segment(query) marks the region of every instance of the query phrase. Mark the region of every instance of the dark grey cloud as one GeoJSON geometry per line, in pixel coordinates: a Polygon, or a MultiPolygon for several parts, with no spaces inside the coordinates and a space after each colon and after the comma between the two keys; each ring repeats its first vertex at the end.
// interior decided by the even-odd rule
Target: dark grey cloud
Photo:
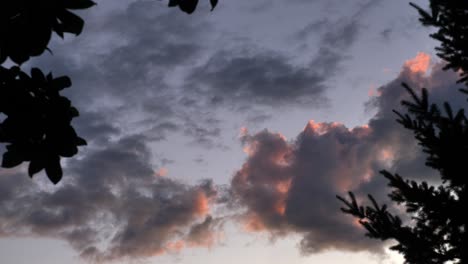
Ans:
{"type": "Polygon", "coordinates": [[[262,113],[253,113],[249,116],[248,116],[246,121],[250,124],[254,124],[253,125],[257,124],[257,125],[265,122],[266,121],[270,120],[274,117],[270,114],[262,113]]]}
{"type": "Polygon", "coordinates": [[[342,69],[342,62],[349,58],[349,50],[359,37],[362,28],[361,21],[363,15],[381,1],[366,1],[359,5],[357,9],[350,15],[339,19],[333,18],[326,18],[315,20],[305,27],[294,34],[295,41],[307,45],[309,35],[313,36],[318,44],[314,48],[315,53],[309,54],[300,54],[307,59],[305,65],[296,63],[280,52],[257,47],[239,50],[225,49],[214,54],[203,64],[194,68],[186,80],[186,87],[199,96],[213,98],[217,103],[227,105],[235,104],[244,106],[261,105],[265,106],[292,105],[297,106],[306,105],[310,107],[323,107],[327,100],[324,94],[330,83],[342,69]]]}
{"type": "MultiPolygon", "coordinates": [[[[358,39],[362,31],[365,27],[362,21],[367,13],[381,3],[381,0],[371,0],[358,3],[357,8],[352,9],[349,15],[343,16],[337,19],[332,17],[333,10],[323,11],[330,14],[330,16],[312,22],[294,34],[294,39],[301,42],[305,45],[312,39],[310,37],[317,39],[318,35],[317,54],[310,64],[313,68],[322,68],[324,73],[328,73],[332,77],[341,67],[341,63],[349,57],[348,51],[358,39]]],[[[334,9],[331,6],[327,9],[334,9]]],[[[337,3],[331,3],[332,6],[337,3]]]]}
{"type": "Polygon", "coordinates": [[[327,123],[315,123],[311,121],[294,142],[287,141],[282,135],[265,130],[255,135],[247,135],[243,138],[249,157],[242,167],[235,175],[232,181],[232,192],[237,202],[247,207],[242,222],[247,231],[265,231],[278,236],[294,233],[302,234],[301,250],[305,253],[317,252],[329,249],[362,250],[376,247],[362,235],[362,231],[339,212],[339,204],[334,197],[338,193],[358,186],[366,177],[370,178],[374,176],[373,169],[381,163],[373,158],[380,154],[377,146],[372,147],[368,144],[363,144],[362,139],[369,133],[368,128],[362,127],[350,131],[341,124],[327,123]]]}
{"type": "Polygon", "coordinates": [[[307,25],[297,32],[295,34],[295,38],[298,40],[305,40],[312,34],[323,34],[331,24],[330,20],[326,18],[324,18],[317,21],[312,22],[307,25]]]}
{"type": "Polygon", "coordinates": [[[392,34],[394,33],[393,29],[389,28],[385,28],[387,29],[382,30],[380,34],[381,34],[382,38],[387,41],[391,39],[392,34]]]}
{"type": "Polygon", "coordinates": [[[188,77],[186,86],[196,90],[196,94],[210,96],[218,103],[231,103],[247,105],[254,103],[267,106],[288,105],[304,105],[322,107],[327,100],[323,94],[328,87],[328,82],[339,72],[341,64],[347,57],[348,50],[356,40],[359,33],[360,27],[358,20],[353,18],[332,22],[324,19],[316,22],[299,32],[299,38],[303,38],[306,34],[319,33],[320,37],[316,55],[303,54],[311,58],[306,65],[298,65],[280,53],[273,51],[266,51],[259,49],[235,51],[231,50],[223,50],[213,55],[205,64],[195,68],[188,77]]]}
{"type": "Polygon", "coordinates": [[[94,142],[107,142],[111,136],[116,136],[121,133],[120,129],[111,123],[107,121],[106,116],[99,112],[85,111],[81,110],[80,117],[74,123],[78,133],[81,137],[86,138],[89,143],[94,142]]]}
{"type": "Polygon", "coordinates": [[[323,94],[325,87],[326,76],[321,75],[306,67],[297,66],[287,60],[284,56],[271,52],[252,53],[248,52],[241,52],[237,54],[227,51],[223,51],[216,54],[209,59],[205,65],[195,68],[188,79],[187,86],[191,87],[201,94],[215,95],[223,101],[232,102],[253,103],[272,105],[278,104],[305,103],[313,102],[318,103],[324,99],[323,94]]]}
{"type": "MultiPolygon", "coordinates": [[[[193,64],[203,52],[202,47],[209,36],[210,27],[205,18],[198,15],[188,16],[178,10],[169,9],[162,2],[137,0],[129,2],[101,3],[85,14],[86,28],[85,32],[77,38],[65,42],[56,40],[52,44],[53,56],[44,56],[31,63],[58,73],[70,75],[74,86],[65,92],[82,112],[98,113],[105,123],[111,123],[114,127],[123,131],[133,130],[145,134],[146,138],[156,141],[166,140],[168,134],[180,133],[178,135],[194,136],[193,141],[199,141],[201,137],[205,142],[214,142],[218,140],[217,123],[203,124],[206,116],[215,117],[210,111],[204,111],[203,116],[199,116],[200,110],[205,105],[182,103],[185,93],[180,86],[170,84],[176,79],[182,78],[180,73],[175,74],[179,69],[193,64]],[[194,120],[201,126],[208,127],[207,134],[202,135],[203,131],[199,130],[195,133],[185,133],[194,130],[192,126],[185,127],[187,118],[194,120]]],[[[191,102],[197,102],[200,98],[193,98],[191,102]]],[[[89,118],[85,113],[80,119],[89,118]]]]}
{"type": "Polygon", "coordinates": [[[197,246],[212,247],[222,239],[222,233],[221,229],[223,226],[223,219],[219,218],[216,219],[211,216],[207,216],[203,222],[198,224],[191,227],[190,231],[187,236],[187,241],[189,246],[197,246]]]}
{"type": "MultiPolygon", "coordinates": [[[[104,94],[104,97],[113,96],[127,100],[137,96],[139,101],[150,93],[159,94],[166,86],[162,79],[164,74],[176,67],[194,58],[200,50],[199,44],[201,36],[199,28],[208,26],[200,19],[195,20],[166,8],[158,2],[140,0],[125,4],[121,3],[121,9],[108,12],[98,6],[86,13],[86,31],[78,38],[66,43],[55,41],[51,47],[54,51],[54,55],[41,58],[38,62],[45,67],[70,74],[78,87],[70,90],[73,100],[83,100],[89,105],[89,99],[80,92],[80,88],[86,90],[91,98],[104,94]]],[[[112,4],[102,3],[103,8],[108,8],[112,4]]]]}
{"type": "Polygon", "coordinates": [[[300,245],[302,253],[312,253],[330,249],[357,251],[366,250],[373,252],[382,252],[382,244],[364,237],[364,229],[339,210],[340,204],[335,198],[336,194],[344,195],[350,190],[356,192],[360,198],[364,199],[367,193],[372,193],[378,200],[387,202],[386,195],[388,191],[383,177],[379,175],[378,170],[386,169],[412,179],[425,180],[433,183],[437,182],[437,174],[425,166],[425,157],[410,131],[405,130],[395,121],[396,117],[392,110],[401,109],[400,100],[410,98],[400,83],[405,82],[418,89],[427,86],[434,101],[446,100],[459,107],[464,99],[457,91],[456,73],[442,71],[443,63],[438,63],[433,66],[430,73],[426,74],[425,56],[420,54],[416,59],[407,62],[397,78],[377,90],[379,95],[368,102],[378,111],[367,125],[350,129],[339,123],[318,123],[310,120],[304,129],[294,140],[288,140],[280,134],[265,130],[253,135],[245,133],[242,138],[244,149],[248,154],[248,158],[234,176],[231,183],[231,201],[246,208],[240,220],[248,232],[267,232],[275,236],[297,233],[303,236],[300,245]]]}
{"type": "Polygon", "coordinates": [[[179,124],[172,121],[154,122],[155,125],[151,125],[151,119],[148,120],[144,120],[144,121],[142,125],[149,124],[150,128],[144,133],[149,136],[147,137],[153,141],[159,141],[166,140],[168,135],[169,134],[173,133],[178,132],[181,130],[181,126],[179,124]]]}
{"type": "Polygon", "coordinates": [[[327,30],[324,34],[321,41],[321,46],[340,50],[341,49],[345,49],[351,45],[355,42],[359,32],[360,26],[358,20],[353,18],[348,21],[348,20],[339,21],[333,24],[327,26],[327,30]]]}
{"type": "Polygon", "coordinates": [[[207,246],[203,243],[211,234],[204,233],[212,230],[212,218],[208,216],[211,202],[218,193],[210,180],[191,186],[157,175],[152,167],[150,150],[141,136],[131,136],[119,140],[101,148],[90,151],[82,159],[74,160],[66,170],[67,177],[57,186],[53,188],[41,186],[40,180],[31,181],[24,172],[2,172],[0,176],[1,195],[0,208],[0,233],[2,237],[33,236],[56,238],[67,241],[82,257],[98,262],[116,259],[138,259],[178,251],[181,244],[192,242],[191,246],[207,246]]]}
{"type": "MultiPolygon", "coordinates": [[[[55,40],[51,45],[54,55],[42,57],[31,62],[61,74],[71,75],[74,85],[67,93],[76,106],[84,111],[97,112],[116,127],[124,131],[129,130],[123,120],[136,119],[134,124],[138,124],[138,133],[143,133],[150,139],[157,141],[166,140],[168,134],[193,137],[189,142],[199,146],[221,146],[219,134],[221,123],[205,123],[206,116],[220,120],[217,110],[221,107],[238,110],[258,106],[296,105],[323,106],[327,103],[324,93],[330,82],[340,70],[341,62],[346,59],[349,47],[355,42],[361,28],[357,15],[333,22],[326,20],[326,28],[321,27],[320,40],[316,55],[310,55],[307,65],[299,65],[278,51],[254,49],[249,52],[237,51],[239,45],[246,46],[250,40],[244,39],[236,46],[222,44],[228,41],[210,22],[208,17],[197,14],[190,16],[169,8],[159,2],[138,0],[130,2],[118,1],[110,3],[104,2],[84,14],[87,27],[82,35],[65,42],[55,40]],[[198,128],[193,127],[192,122],[197,124],[198,128]],[[183,72],[191,72],[187,77],[183,72]]],[[[366,10],[365,5],[360,5],[357,10],[366,10]]]]}
{"type": "Polygon", "coordinates": [[[206,110],[201,114],[198,105],[188,110],[179,106],[179,102],[184,93],[169,84],[173,72],[196,59],[200,52],[200,44],[208,25],[202,19],[169,9],[157,1],[119,1],[116,8],[111,8],[116,2],[103,2],[86,14],[86,31],[78,38],[61,43],[57,41],[52,44],[53,56],[45,56],[32,62],[60,74],[71,75],[74,86],[66,92],[82,113],[75,123],[78,133],[88,140],[89,146],[75,159],[66,164],[65,176],[60,185],[53,188],[43,186],[40,180],[31,181],[22,170],[13,175],[1,175],[0,237],[35,236],[65,240],[83,257],[90,261],[107,261],[117,259],[136,259],[180,251],[184,247],[205,247],[214,245],[218,220],[208,216],[210,205],[216,194],[212,181],[206,181],[194,186],[163,177],[155,163],[157,159],[162,166],[175,162],[163,157],[153,157],[147,143],[164,140],[171,134],[178,133],[189,137],[188,141],[202,145],[217,146],[220,133],[216,119],[206,110]],[[134,136],[127,135],[142,132],[134,136]]]}
{"type": "Polygon", "coordinates": [[[193,138],[194,140],[190,142],[192,143],[202,145],[208,148],[214,147],[216,143],[213,139],[213,138],[220,137],[221,133],[221,129],[219,128],[208,128],[201,126],[200,126],[195,123],[186,123],[186,127],[184,133],[184,134],[193,138]]]}

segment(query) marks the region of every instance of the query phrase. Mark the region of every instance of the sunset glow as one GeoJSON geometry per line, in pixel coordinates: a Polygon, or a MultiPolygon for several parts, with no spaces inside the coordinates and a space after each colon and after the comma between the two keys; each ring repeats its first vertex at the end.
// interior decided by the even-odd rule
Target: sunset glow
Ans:
{"type": "Polygon", "coordinates": [[[431,58],[429,54],[423,52],[419,52],[415,58],[406,61],[405,63],[405,67],[409,69],[411,72],[416,73],[422,73],[424,74],[428,72],[430,66],[431,60],[431,58]]]}
{"type": "Polygon", "coordinates": [[[207,215],[210,209],[209,206],[209,200],[205,193],[201,192],[198,192],[196,196],[195,203],[195,211],[198,216],[203,216],[207,215]]]}
{"type": "MultiPolygon", "coordinates": [[[[170,264],[307,264],[400,264],[404,261],[398,252],[389,253],[389,242],[366,237],[366,229],[355,219],[339,209],[347,204],[336,198],[353,193],[359,202],[368,206],[367,194],[373,194],[378,202],[387,202],[391,188],[379,172],[384,170],[404,176],[411,180],[426,180],[425,154],[412,133],[396,121],[395,111],[405,114],[404,100],[412,99],[401,83],[406,83],[419,94],[423,86],[430,93],[430,102],[448,101],[457,109],[466,107],[466,100],[457,94],[462,84],[456,83],[462,71],[446,71],[427,29],[418,20],[420,14],[405,1],[360,0],[356,1],[321,0],[209,1],[92,0],[44,1],[52,3],[46,9],[41,1],[18,1],[37,5],[27,17],[8,13],[15,0],[7,0],[0,5],[0,52],[0,145],[4,168],[0,168],[0,264],[122,264],[127,263],[170,264]],[[29,18],[38,24],[24,32],[5,30],[5,26],[29,18]],[[24,58],[10,51],[36,42],[46,48],[43,53],[33,48],[24,58]],[[82,10],[67,8],[59,12],[52,5],[56,2],[90,6],[82,10]],[[10,86],[28,98],[26,103],[11,103],[5,96],[17,95],[10,86]],[[36,100],[52,88],[42,103],[36,100]],[[21,45],[12,45],[14,38],[24,40],[21,45]],[[51,120],[36,109],[45,108],[51,120]],[[53,110],[56,105],[64,105],[65,111],[53,110]],[[23,113],[31,113],[42,118],[29,118],[23,113]],[[13,134],[11,128],[19,127],[21,131],[13,134]],[[62,84],[68,87],[59,93],[58,88],[62,84]],[[199,3],[192,13],[190,4],[199,3]],[[40,93],[31,93],[33,84],[40,93]],[[47,176],[52,173],[57,177],[52,181],[47,176]],[[21,114],[10,114],[14,108],[21,114]]],[[[403,224],[411,223],[404,210],[387,203],[389,209],[401,214],[403,224]]],[[[428,1],[415,0],[416,4],[429,9],[428,1]]]]}

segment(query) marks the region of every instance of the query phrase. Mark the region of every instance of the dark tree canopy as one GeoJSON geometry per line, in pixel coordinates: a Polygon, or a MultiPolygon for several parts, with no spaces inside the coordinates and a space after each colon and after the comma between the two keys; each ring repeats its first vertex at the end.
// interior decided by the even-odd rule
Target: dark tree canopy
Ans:
{"type": "Polygon", "coordinates": [[[84,20],[70,10],[85,9],[91,7],[96,4],[90,0],[43,0],[39,1],[23,0],[5,0],[0,2],[0,64],[4,62],[8,57],[17,64],[21,64],[26,61],[32,56],[36,56],[40,55],[45,51],[50,40],[53,32],[54,32],[63,38],[64,33],[70,33],[78,35],[82,32],[84,25],[84,20]]]}
{"type": "Polygon", "coordinates": [[[2,167],[7,168],[15,167],[25,161],[30,161],[28,172],[31,177],[35,174],[44,169],[52,182],[57,183],[62,179],[61,157],[71,157],[78,153],[78,146],[86,145],[86,141],[78,136],[71,124],[72,119],[80,114],[78,110],[72,106],[70,100],[60,95],[60,91],[71,86],[71,81],[67,76],[56,78],[50,73],[46,76],[40,69],[34,68],[29,76],[18,67],[32,56],[39,56],[47,50],[53,32],[63,38],[65,32],[78,35],[82,32],[84,25],[83,19],[70,11],[92,7],[95,3],[90,0],[9,0],[0,2],[0,64],[4,63],[8,58],[17,65],[10,68],[0,67],[0,112],[6,116],[0,126],[0,143],[7,143],[7,151],[3,154],[2,167]]]}
{"type": "MultiPolygon", "coordinates": [[[[422,147],[423,152],[427,154],[426,165],[438,171],[442,183],[438,186],[431,186],[425,182],[416,182],[403,179],[400,175],[381,170],[382,175],[388,179],[391,188],[390,199],[396,203],[404,206],[413,223],[405,223],[397,216],[389,212],[385,205],[380,206],[371,195],[368,196],[373,206],[362,206],[358,204],[353,193],[349,192],[349,199],[338,197],[344,204],[343,212],[355,216],[366,229],[368,237],[383,240],[393,239],[398,243],[390,248],[399,252],[405,257],[405,263],[418,264],[447,263],[468,263],[468,234],[466,230],[468,222],[467,212],[468,206],[467,184],[468,180],[466,162],[468,158],[468,120],[462,108],[454,112],[449,103],[444,103],[442,109],[438,105],[429,103],[427,90],[423,88],[419,97],[407,84],[403,84],[411,96],[412,100],[401,102],[408,112],[404,113],[395,112],[398,116],[398,122],[414,133],[415,138],[422,147]]],[[[460,81],[468,85],[468,1],[454,1],[430,0],[430,13],[413,4],[410,4],[420,12],[422,24],[436,27],[437,32],[430,35],[441,42],[441,46],[437,47],[438,55],[448,63],[445,69],[452,69],[461,72],[462,77],[460,81]]]]}
{"type": "Polygon", "coordinates": [[[60,161],[60,157],[71,157],[78,153],[78,146],[86,145],[86,141],[78,136],[71,125],[71,120],[79,115],[78,110],[72,106],[70,100],[60,95],[61,90],[70,86],[72,81],[67,77],[54,78],[51,73],[46,76],[37,68],[32,69],[30,76],[15,66],[10,69],[0,68],[0,112],[4,113],[7,117],[0,126],[0,142],[9,143],[3,157],[2,167],[9,168],[15,167],[25,161],[30,161],[28,171],[30,176],[44,169],[52,182],[56,183],[61,180],[62,172],[60,161]]]}
{"type": "MultiPolygon", "coordinates": [[[[71,86],[71,81],[69,77],[65,76],[54,78],[51,72],[46,75],[39,68],[33,68],[30,75],[22,71],[20,66],[34,56],[39,56],[47,50],[53,32],[63,38],[65,33],[79,35],[84,27],[85,21],[72,11],[86,9],[96,5],[92,0],[0,0],[0,113],[7,117],[0,123],[0,143],[6,143],[7,151],[3,154],[2,167],[11,168],[19,165],[24,162],[29,162],[28,172],[31,177],[44,169],[50,180],[54,183],[58,183],[62,177],[62,169],[60,161],[62,157],[72,157],[78,153],[78,146],[86,145],[86,141],[77,135],[71,123],[73,118],[79,116],[79,112],[66,97],[60,95],[60,91],[71,86]],[[2,66],[8,59],[17,65],[9,68],[2,66]]],[[[199,0],[169,0],[169,7],[179,6],[181,10],[189,14],[194,12],[199,0]]],[[[217,4],[218,0],[209,0],[213,10],[217,4]]]]}
{"type": "Polygon", "coordinates": [[[441,46],[436,47],[437,55],[447,62],[445,69],[451,69],[455,71],[461,71],[462,78],[459,80],[468,85],[468,13],[468,1],[462,0],[430,0],[430,13],[420,7],[412,3],[410,4],[417,9],[420,15],[420,20],[423,25],[436,27],[437,31],[429,36],[441,42],[441,46]]]}
{"type": "MultiPolygon", "coordinates": [[[[189,14],[193,13],[195,11],[199,1],[197,0],[169,0],[168,6],[170,7],[174,7],[178,6],[180,9],[181,10],[189,14]]],[[[216,6],[218,4],[218,0],[210,0],[210,2],[212,9],[210,10],[213,10],[216,6]]]]}

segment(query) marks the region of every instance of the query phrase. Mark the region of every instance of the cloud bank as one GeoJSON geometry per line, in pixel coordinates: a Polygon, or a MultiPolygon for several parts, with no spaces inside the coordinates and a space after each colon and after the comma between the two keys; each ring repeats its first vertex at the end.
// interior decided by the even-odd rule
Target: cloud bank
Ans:
{"type": "MultiPolygon", "coordinates": [[[[223,223],[213,212],[213,206],[224,206],[218,203],[218,187],[214,179],[191,185],[171,179],[164,168],[153,165],[150,143],[165,141],[168,135],[178,134],[207,149],[217,145],[223,132],[217,107],[229,104],[242,109],[256,104],[271,110],[279,105],[297,106],[312,103],[311,107],[318,107],[326,98],[325,94],[330,82],[339,74],[352,46],[361,35],[363,24],[361,18],[377,1],[365,1],[353,15],[344,19],[318,19],[298,34],[291,32],[294,44],[305,45],[313,38],[317,43],[316,53],[300,64],[281,51],[260,47],[239,51],[239,47],[249,46],[255,41],[243,39],[233,45],[206,20],[196,15],[189,17],[168,10],[154,1],[116,1],[102,3],[86,15],[87,27],[83,35],[64,44],[53,43],[54,56],[36,59],[41,65],[72,77],[75,87],[67,92],[83,111],[76,129],[96,147],[88,149],[85,155],[67,164],[68,180],[53,188],[42,184],[40,180],[31,181],[23,171],[0,171],[0,237],[36,236],[57,238],[66,241],[84,258],[100,262],[120,259],[141,258],[177,252],[189,247],[214,247],[219,240],[223,223]]],[[[400,84],[403,80],[415,87],[428,86],[434,98],[447,98],[462,105],[463,98],[451,93],[456,75],[442,71],[440,63],[433,65],[431,74],[427,55],[421,54],[416,59],[408,61],[396,79],[378,89],[368,105],[378,112],[367,125],[350,129],[337,122],[326,123],[310,121],[296,138],[288,140],[280,134],[265,130],[255,134],[243,133],[242,140],[248,157],[240,169],[236,171],[229,188],[231,202],[245,209],[240,221],[245,232],[266,232],[276,236],[298,234],[302,235],[301,250],[305,253],[334,249],[379,251],[380,246],[365,238],[362,229],[339,212],[339,204],[334,197],[350,189],[362,194],[373,193],[383,200],[385,184],[375,172],[385,167],[415,178],[435,177],[423,165],[424,157],[419,153],[412,136],[397,125],[392,111],[406,95],[400,84]]],[[[270,112],[252,116],[253,123],[272,118],[270,112]]],[[[254,15],[268,7],[271,1],[265,1],[254,15]]],[[[281,2],[277,2],[279,11],[283,11],[281,2]]],[[[302,5],[307,1],[295,0],[302,5]]]]}
{"type": "Polygon", "coordinates": [[[197,247],[211,247],[216,240],[214,232],[219,223],[209,215],[211,204],[217,195],[217,191],[211,180],[206,180],[197,185],[190,186],[160,175],[150,163],[150,153],[140,135],[121,139],[101,149],[93,150],[80,160],[75,160],[67,169],[70,179],[53,188],[41,186],[41,181],[32,181],[20,172],[5,172],[0,175],[1,200],[0,205],[0,237],[19,236],[35,236],[56,238],[65,240],[84,258],[98,262],[119,259],[135,259],[180,251],[184,246],[197,247]]]}
{"type": "Polygon", "coordinates": [[[231,183],[232,198],[234,202],[247,208],[240,222],[248,232],[267,232],[274,236],[282,236],[292,233],[301,234],[300,250],[304,253],[312,253],[332,249],[356,251],[365,250],[378,253],[382,248],[382,244],[364,237],[364,229],[351,218],[346,216],[339,210],[340,205],[334,196],[338,194],[342,195],[351,190],[362,196],[370,192],[381,201],[386,201],[385,196],[388,192],[382,177],[377,172],[382,169],[396,171],[406,177],[434,182],[437,178],[434,172],[427,169],[424,165],[425,156],[421,152],[412,135],[398,124],[392,109],[400,109],[400,101],[409,97],[401,85],[403,81],[415,88],[427,87],[434,101],[447,100],[458,106],[463,105],[456,87],[457,74],[442,71],[443,63],[435,63],[430,68],[430,56],[421,52],[416,58],[407,61],[396,79],[377,89],[378,96],[371,98],[368,106],[376,108],[377,112],[368,124],[350,129],[337,122],[325,123],[309,121],[302,132],[290,141],[280,134],[265,130],[251,135],[244,128],[241,140],[248,157],[241,169],[236,172],[231,183]]]}
{"type": "Polygon", "coordinates": [[[86,121],[78,126],[82,131],[101,144],[67,166],[69,180],[54,188],[26,178],[21,171],[2,171],[0,178],[0,237],[25,236],[53,237],[67,241],[83,258],[99,262],[120,259],[136,259],[177,252],[189,247],[213,247],[220,241],[224,220],[213,214],[213,206],[237,205],[245,210],[240,217],[234,216],[230,220],[239,221],[245,232],[266,232],[276,237],[301,234],[300,250],[305,254],[334,249],[340,250],[381,252],[381,245],[363,236],[364,230],[350,218],[341,214],[335,195],[351,190],[359,194],[374,193],[380,201],[385,199],[385,183],[376,171],[385,168],[416,179],[435,180],[437,176],[424,166],[424,158],[410,133],[398,125],[392,112],[407,95],[400,85],[404,81],[414,87],[427,87],[434,101],[447,100],[458,106],[464,105],[464,100],[456,91],[457,74],[443,71],[443,63],[430,64],[428,55],[420,53],[415,59],[407,61],[396,79],[377,89],[376,95],[369,100],[368,107],[376,108],[376,113],[368,124],[350,129],[337,122],[318,122],[310,120],[296,139],[288,140],[283,135],[265,130],[251,135],[245,128],[240,136],[248,158],[232,179],[227,200],[219,195],[219,188],[209,179],[194,185],[188,185],[165,176],[167,171],[152,164],[152,154],[145,135],[123,135],[120,130],[102,120],[99,113],[88,113],[86,121]]]}

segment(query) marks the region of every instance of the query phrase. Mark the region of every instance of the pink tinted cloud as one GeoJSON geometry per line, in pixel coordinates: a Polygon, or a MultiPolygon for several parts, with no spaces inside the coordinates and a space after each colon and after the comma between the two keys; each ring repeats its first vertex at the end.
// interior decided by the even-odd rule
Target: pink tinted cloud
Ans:
{"type": "Polygon", "coordinates": [[[176,253],[188,247],[203,247],[210,246],[215,242],[209,239],[215,228],[214,221],[205,222],[217,195],[217,191],[211,180],[207,180],[195,185],[189,185],[164,177],[155,177],[151,163],[150,153],[142,137],[123,138],[109,146],[91,152],[82,159],[75,162],[72,167],[67,168],[74,181],[67,181],[46,190],[20,172],[11,175],[0,173],[0,237],[38,236],[65,240],[87,261],[99,263],[104,262],[134,260],[170,253],[176,253]]]}
{"type": "Polygon", "coordinates": [[[408,95],[400,84],[405,82],[416,88],[427,87],[438,98],[457,98],[452,95],[457,90],[453,87],[457,79],[457,74],[442,71],[443,63],[431,64],[429,54],[419,53],[416,57],[407,61],[396,79],[374,90],[379,96],[372,97],[368,104],[376,108],[377,112],[367,125],[349,128],[338,122],[319,122],[312,120],[308,121],[303,131],[294,139],[288,140],[280,134],[266,130],[253,134],[244,129],[241,138],[247,157],[243,165],[235,174],[231,182],[232,199],[247,209],[239,221],[246,232],[266,232],[272,235],[286,235],[292,233],[303,235],[300,245],[302,252],[316,252],[333,248],[343,250],[365,250],[380,251],[381,245],[364,237],[364,230],[339,210],[340,205],[335,198],[336,194],[344,194],[350,189],[361,195],[371,192],[381,199],[385,198],[386,182],[377,174],[380,169],[388,169],[411,173],[413,177],[433,177],[424,165],[424,158],[411,133],[405,130],[395,122],[396,117],[392,110],[399,107],[401,99],[407,99],[408,95]]]}
{"type": "Polygon", "coordinates": [[[163,177],[167,176],[168,172],[168,169],[164,167],[161,168],[154,174],[158,177],[163,177]]]}
{"type": "Polygon", "coordinates": [[[423,52],[419,52],[416,57],[406,61],[404,66],[411,70],[411,72],[416,73],[423,73],[423,74],[427,73],[430,68],[431,60],[431,56],[428,54],[423,52]]]}

